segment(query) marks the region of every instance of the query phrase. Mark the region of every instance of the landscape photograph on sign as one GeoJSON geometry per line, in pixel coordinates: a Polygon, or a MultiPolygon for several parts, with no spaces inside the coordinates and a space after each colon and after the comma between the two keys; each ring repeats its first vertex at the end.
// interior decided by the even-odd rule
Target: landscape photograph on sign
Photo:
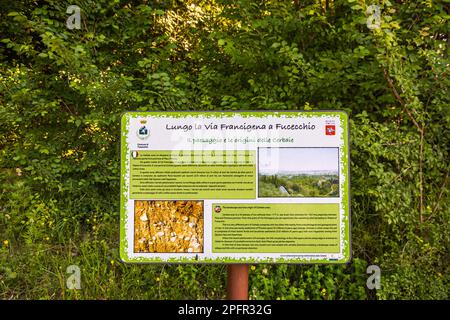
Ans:
{"type": "Polygon", "coordinates": [[[259,197],[339,197],[339,148],[303,148],[258,148],[258,193],[259,197]]]}
{"type": "Polygon", "coordinates": [[[155,200],[135,200],[134,231],[135,235],[134,252],[139,253],[198,253],[203,252],[203,201],[177,201],[155,200]]]}

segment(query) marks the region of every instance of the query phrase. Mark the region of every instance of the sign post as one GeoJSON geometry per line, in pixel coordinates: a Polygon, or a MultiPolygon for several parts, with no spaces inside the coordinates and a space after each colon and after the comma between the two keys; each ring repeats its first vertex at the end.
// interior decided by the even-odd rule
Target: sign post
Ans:
{"type": "Polygon", "coordinates": [[[228,263],[228,299],[248,299],[248,264],[263,263],[313,263],[328,264],[345,263],[350,260],[349,123],[347,113],[340,111],[294,111],[228,112],[127,112],[121,118],[121,186],[120,257],[126,263],[228,263]]]}
{"type": "Polygon", "coordinates": [[[230,264],[227,268],[227,300],[248,300],[248,272],[249,266],[246,264],[230,264]]]}

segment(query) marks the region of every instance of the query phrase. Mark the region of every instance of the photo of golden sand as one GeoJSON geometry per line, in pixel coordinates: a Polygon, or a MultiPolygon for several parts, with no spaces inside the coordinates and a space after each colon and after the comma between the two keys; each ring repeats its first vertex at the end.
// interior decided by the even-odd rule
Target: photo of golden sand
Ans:
{"type": "Polygon", "coordinates": [[[190,201],[144,200],[136,200],[134,212],[134,252],[139,253],[147,253],[151,252],[166,253],[198,253],[203,252],[203,201],[190,201]]]}

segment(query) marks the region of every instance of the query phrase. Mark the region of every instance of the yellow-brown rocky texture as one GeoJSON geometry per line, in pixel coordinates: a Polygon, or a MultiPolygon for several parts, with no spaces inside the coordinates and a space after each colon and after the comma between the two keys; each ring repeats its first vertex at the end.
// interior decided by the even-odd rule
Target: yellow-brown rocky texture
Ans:
{"type": "Polygon", "coordinates": [[[144,252],[191,253],[203,252],[203,202],[199,201],[160,201],[156,200],[148,201],[140,201],[135,201],[135,231],[134,252],[144,252]]]}

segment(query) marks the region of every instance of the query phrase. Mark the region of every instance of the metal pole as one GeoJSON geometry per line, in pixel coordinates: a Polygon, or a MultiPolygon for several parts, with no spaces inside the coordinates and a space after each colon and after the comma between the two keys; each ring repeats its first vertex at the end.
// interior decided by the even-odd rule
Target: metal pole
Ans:
{"type": "Polygon", "coordinates": [[[228,273],[227,282],[227,300],[248,300],[248,264],[230,264],[227,268],[228,273]]]}

